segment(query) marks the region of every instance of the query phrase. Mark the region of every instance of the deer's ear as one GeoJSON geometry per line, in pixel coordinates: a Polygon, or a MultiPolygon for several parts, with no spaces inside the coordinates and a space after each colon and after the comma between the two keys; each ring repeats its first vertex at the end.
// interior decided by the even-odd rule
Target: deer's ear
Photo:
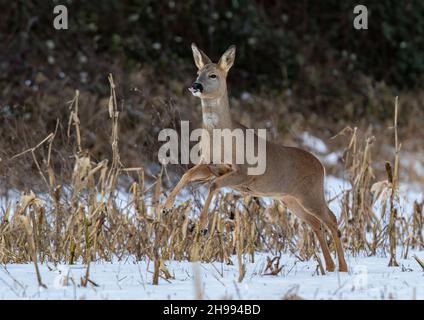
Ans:
{"type": "Polygon", "coordinates": [[[211,61],[209,57],[202,51],[197,47],[195,43],[192,43],[191,48],[192,48],[194,60],[195,64],[199,70],[205,65],[211,63],[211,61]]]}
{"type": "Polygon", "coordinates": [[[226,72],[228,72],[230,68],[231,68],[233,64],[235,59],[236,47],[235,45],[231,45],[224,53],[221,57],[218,63],[218,66],[226,72]]]}

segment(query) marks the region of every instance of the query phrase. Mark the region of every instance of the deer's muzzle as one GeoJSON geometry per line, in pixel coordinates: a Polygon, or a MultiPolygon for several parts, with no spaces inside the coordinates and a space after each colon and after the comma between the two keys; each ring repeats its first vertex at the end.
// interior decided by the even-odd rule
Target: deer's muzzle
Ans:
{"type": "Polygon", "coordinates": [[[196,96],[200,95],[202,93],[203,89],[203,88],[202,84],[196,82],[194,83],[193,83],[191,87],[189,89],[192,94],[196,96]]]}

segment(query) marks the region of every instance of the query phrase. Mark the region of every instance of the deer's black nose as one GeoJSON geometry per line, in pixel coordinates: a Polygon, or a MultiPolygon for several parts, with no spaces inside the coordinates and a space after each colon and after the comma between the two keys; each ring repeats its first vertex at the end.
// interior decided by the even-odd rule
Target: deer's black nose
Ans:
{"type": "Polygon", "coordinates": [[[202,84],[196,82],[192,84],[192,88],[195,90],[197,90],[201,92],[203,91],[203,87],[202,84]]]}

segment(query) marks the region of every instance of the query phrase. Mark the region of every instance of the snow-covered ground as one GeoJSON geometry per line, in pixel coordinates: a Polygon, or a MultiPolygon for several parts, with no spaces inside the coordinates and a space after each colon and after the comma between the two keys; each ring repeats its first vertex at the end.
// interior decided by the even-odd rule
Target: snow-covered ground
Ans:
{"type": "MultiPolygon", "coordinates": [[[[238,282],[238,272],[237,259],[233,258],[234,266],[229,266],[221,263],[203,264],[170,261],[166,264],[168,270],[174,278],[167,281],[160,277],[158,286],[152,285],[152,263],[149,267],[146,262],[95,263],[91,265],[90,278],[98,287],[89,284],[86,288],[80,286],[80,280],[86,271],[83,265],[65,266],[41,265],[41,274],[47,289],[38,287],[33,265],[9,265],[0,268],[0,299],[151,299],[195,299],[195,274],[199,276],[202,291],[205,299],[281,299],[293,294],[306,299],[424,299],[424,271],[412,257],[406,260],[399,259],[400,267],[388,267],[388,258],[364,257],[348,257],[349,273],[334,272],[322,275],[316,273],[316,261],[302,262],[291,256],[282,255],[280,265],[284,266],[279,276],[264,275],[267,253],[256,254],[256,263],[246,262],[246,275],[242,283],[238,282]]],[[[424,252],[416,254],[424,260],[424,252]]]]}
{"type": "MultiPolygon", "coordinates": [[[[424,261],[424,252],[410,252],[408,260],[398,258],[399,267],[388,267],[389,257],[352,257],[346,251],[349,273],[332,272],[321,276],[317,271],[317,263],[313,260],[302,262],[290,254],[283,254],[280,261],[281,271],[277,276],[265,275],[265,267],[269,253],[256,253],[254,263],[246,261],[246,275],[242,282],[238,282],[239,271],[236,258],[231,259],[235,265],[231,266],[219,263],[195,263],[171,261],[166,262],[166,266],[173,278],[168,280],[160,278],[159,285],[152,285],[153,264],[145,261],[136,262],[129,258],[126,262],[102,263],[93,263],[90,267],[90,278],[98,287],[90,283],[84,288],[80,284],[86,270],[84,265],[69,266],[48,264],[40,265],[41,278],[48,289],[38,287],[33,264],[18,264],[0,265],[0,299],[191,299],[195,298],[195,277],[199,278],[205,299],[280,299],[293,295],[308,299],[424,299],[424,271],[412,256],[415,254],[424,261]]],[[[325,182],[327,200],[333,199],[329,205],[337,216],[340,212],[340,198],[343,191],[350,188],[349,181],[328,175],[325,182]]],[[[422,201],[423,197],[422,189],[401,183],[399,193],[399,215],[406,216],[411,213],[414,200],[422,201]]],[[[320,153],[327,153],[327,148],[321,140],[309,135],[302,135],[303,143],[320,153]]],[[[19,193],[8,195],[7,199],[0,197],[0,210],[8,203],[13,205],[19,198],[19,193]]],[[[117,196],[124,206],[128,203],[129,195],[124,192],[117,196]]],[[[185,192],[179,195],[177,203],[191,197],[191,192],[185,192]]],[[[326,154],[327,162],[334,162],[338,154],[326,154]]],[[[374,209],[378,210],[378,203],[374,209]]]]}

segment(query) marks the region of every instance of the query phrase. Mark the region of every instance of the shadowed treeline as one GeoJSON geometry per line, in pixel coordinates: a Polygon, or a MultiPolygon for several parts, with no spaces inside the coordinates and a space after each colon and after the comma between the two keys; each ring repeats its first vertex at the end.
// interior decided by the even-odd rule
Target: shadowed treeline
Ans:
{"type": "MultiPolygon", "coordinates": [[[[189,44],[194,41],[215,60],[231,44],[237,44],[236,62],[228,78],[232,112],[244,124],[271,129],[273,138],[281,142],[292,141],[295,134],[308,128],[327,139],[348,125],[381,130],[388,127],[393,116],[393,101],[395,94],[400,96],[400,134],[407,145],[409,135],[424,136],[421,77],[424,69],[424,2],[416,0],[394,1],[365,1],[369,14],[368,30],[354,30],[353,25],[355,1],[330,0],[326,1],[113,1],[18,1],[2,3],[0,14],[0,132],[2,138],[0,145],[0,175],[17,181],[23,177],[12,178],[14,172],[5,161],[15,154],[35,145],[57,128],[64,138],[57,142],[53,157],[65,158],[73,153],[65,138],[70,102],[76,89],[80,90],[82,104],[86,106],[79,112],[84,130],[84,144],[97,159],[111,156],[108,146],[107,100],[108,94],[107,75],[112,72],[119,86],[117,94],[121,110],[121,151],[131,166],[156,160],[158,129],[178,126],[178,119],[184,119],[199,123],[200,115],[193,98],[185,90],[196,76],[189,44]],[[67,5],[69,15],[69,30],[53,29],[53,7],[58,4],[67,5]]],[[[31,172],[36,169],[30,161],[21,165],[31,172]]],[[[63,166],[63,161],[57,160],[58,166],[63,166]]]]}

